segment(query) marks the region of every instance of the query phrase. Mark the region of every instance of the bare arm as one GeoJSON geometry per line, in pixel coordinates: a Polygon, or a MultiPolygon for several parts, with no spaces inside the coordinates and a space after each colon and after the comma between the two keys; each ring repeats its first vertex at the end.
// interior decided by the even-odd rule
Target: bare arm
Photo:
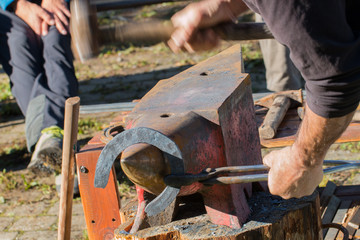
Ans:
{"type": "Polygon", "coordinates": [[[285,198],[300,197],[312,194],[312,193],[322,180],[323,174],[322,166],[325,155],[329,148],[340,136],[349,124],[353,116],[354,112],[343,117],[327,119],[320,116],[311,111],[310,108],[306,107],[306,112],[301,126],[298,132],[297,138],[292,146],[276,151],[270,153],[263,158],[264,163],[270,167],[268,185],[271,193],[285,198]]]}

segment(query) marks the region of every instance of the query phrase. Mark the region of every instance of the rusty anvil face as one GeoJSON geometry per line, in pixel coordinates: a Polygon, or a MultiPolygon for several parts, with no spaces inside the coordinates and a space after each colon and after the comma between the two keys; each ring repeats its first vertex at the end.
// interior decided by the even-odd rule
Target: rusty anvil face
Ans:
{"type": "MultiPolygon", "coordinates": [[[[206,168],[213,168],[227,166],[262,164],[260,144],[256,123],[249,75],[241,72],[241,49],[239,44],[169,79],[160,81],[151,91],[147,93],[128,116],[126,129],[147,128],[155,130],[174,142],[181,153],[183,172],[195,174],[206,168]]],[[[140,143],[126,147],[121,156],[121,166],[128,177],[137,185],[139,202],[138,211],[135,223],[144,217],[144,193],[161,194],[166,186],[163,179],[167,175],[173,173],[169,165],[169,160],[155,144],[148,144],[140,143]]],[[[200,183],[195,183],[189,186],[182,186],[177,195],[188,195],[197,192],[202,194],[206,210],[213,223],[228,226],[234,228],[240,228],[250,212],[246,198],[252,195],[252,184],[222,185],[205,186],[200,183]]],[[[97,170],[102,167],[98,161],[97,170]]],[[[101,172],[95,178],[101,178],[101,172]]]]}

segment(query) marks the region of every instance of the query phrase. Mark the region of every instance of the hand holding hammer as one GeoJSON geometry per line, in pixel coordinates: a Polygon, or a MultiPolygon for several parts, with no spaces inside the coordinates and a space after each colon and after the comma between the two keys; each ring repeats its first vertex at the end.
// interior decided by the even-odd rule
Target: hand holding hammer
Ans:
{"type": "MultiPolygon", "coordinates": [[[[113,26],[105,26],[97,27],[96,7],[90,4],[88,0],[73,0],[71,3],[71,26],[73,45],[81,61],[84,61],[97,55],[101,44],[122,43],[157,43],[163,41],[167,41],[170,37],[174,30],[174,27],[170,21],[153,21],[113,26]]],[[[223,40],[252,40],[273,38],[272,34],[264,23],[226,23],[217,25],[213,29],[223,40]]]]}

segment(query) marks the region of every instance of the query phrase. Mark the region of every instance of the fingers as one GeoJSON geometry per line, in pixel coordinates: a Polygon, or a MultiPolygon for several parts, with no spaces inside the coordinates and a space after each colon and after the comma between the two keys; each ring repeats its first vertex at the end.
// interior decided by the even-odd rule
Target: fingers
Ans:
{"type": "Polygon", "coordinates": [[[54,15],[58,17],[57,18],[61,21],[63,25],[67,27],[69,24],[68,20],[66,16],[59,8],[54,14],[56,14],[54,15]]]}
{"type": "Polygon", "coordinates": [[[51,14],[52,14],[54,20],[54,24],[59,32],[64,35],[66,35],[69,31],[69,19],[71,15],[66,3],[65,2],[60,0],[61,1],[43,1],[42,3],[42,7],[51,14]]]}
{"type": "Polygon", "coordinates": [[[187,32],[180,29],[176,31],[168,42],[168,45],[173,52],[177,53],[182,50],[185,50],[191,53],[198,51],[202,51],[211,49],[219,45],[220,39],[212,29],[205,29],[200,31],[196,31],[192,36],[189,36],[187,32]]]}
{"type": "Polygon", "coordinates": [[[178,53],[190,39],[191,36],[189,34],[184,28],[180,28],[176,30],[175,30],[170,39],[168,42],[168,45],[173,52],[178,53]]]}
{"type": "Polygon", "coordinates": [[[60,7],[61,12],[67,16],[69,19],[71,16],[71,15],[70,11],[67,6],[65,2],[63,2],[60,7]]]}
{"type": "Polygon", "coordinates": [[[267,154],[263,159],[263,164],[271,168],[272,164],[272,156],[274,153],[275,152],[271,152],[267,154]]]}
{"type": "Polygon", "coordinates": [[[268,185],[270,192],[274,195],[278,195],[285,199],[294,198],[298,198],[312,194],[321,181],[323,176],[322,165],[309,166],[299,163],[298,155],[294,154],[294,150],[290,147],[287,147],[280,150],[273,151],[263,158],[263,163],[270,167],[268,178],[268,185]]]}
{"type": "Polygon", "coordinates": [[[197,2],[189,5],[183,10],[175,14],[171,19],[172,22],[176,30],[173,33],[168,43],[168,44],[172,51],[176,53],[182,50],[187,50],[185,51],[191,52],[210,49],[211,47],[216,46],[218,41],[213,32],[209,31],[199,32],[199,28],[204,27],[208,23],[206,15],[208,12],[207,10],[208,6],[197,2]]]}
{"type": "Polygon", "coordinates": [[[34,32],[38,35],[41,35],[42,33],[42,26],[41,22],[37,22],[35,23],[30,26],[34,32]]]}
{"type": "Polygon", "coordinates": [[[55,25],[58,30],[61,34],[65,35],[67,34],[67,30],[64,25],[62,21],[61,21],[57,15],[54,15],[55,21],[55,25]]]}
{"type": "Polygon", "coordinates": [[[47,11],[40,7],[38,9],[38,13],[37,13],[40,18],[47,24],[49,25],[53,25],[55,24],[55,20],[54,19],[47,11]]]}
{"type": "Polygon", "coordinates": [[[48,34],[48,27],[49,25],[44,21],[42,21],[41,26],[41,34],[44,36],[48,34]]]}
{"type": "Polygon", "coordinates": [[[66,29],[67,31],[69,24],[68,17],[69,19],[71,15],[70,12],[66,6],[64,2],[63,2],[55,8],[54,13],[62,23],[62,25],[65,30],[61,31],[60,31],[58,27],[58,29],[62,34],[66,34],[67,33],[66,29]]]}

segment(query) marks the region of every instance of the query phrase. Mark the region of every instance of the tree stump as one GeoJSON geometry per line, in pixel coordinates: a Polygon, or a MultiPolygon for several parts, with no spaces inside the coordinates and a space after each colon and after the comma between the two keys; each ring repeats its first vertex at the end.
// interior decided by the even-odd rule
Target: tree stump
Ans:
{"type": "Polygon", "coordinates": [[[199,211],[202,207],[196,203],[191,203],[192,207],[186,213],[183,209],[179,211],[185,218],[174,221],[169,224],[144,229],[132,234],[126,232],[131,226],[131,222],[134,216],[131,212],[135,210],[136,206],[133,202],[123,209],[122,213],[126,222],[116,229],[114,239],[119,240],[168,240],[172,239],[183,240],[211,240],[239,239],[254,240],[267,239],[280,240],[284,239],[299,240],[313,240],[322,239],[321,221],[319,199],[317,192],[310,196],[299,199],[284,200],[264,192],[256,192],[248,201],[251,210],[251,214],[241,229],[232,229],[226,226],[212,224],[206,213],[199,211]],[[197,209],[198,216],[187,217],[187,214],[194,214],[194,209],[197,209]]]}

